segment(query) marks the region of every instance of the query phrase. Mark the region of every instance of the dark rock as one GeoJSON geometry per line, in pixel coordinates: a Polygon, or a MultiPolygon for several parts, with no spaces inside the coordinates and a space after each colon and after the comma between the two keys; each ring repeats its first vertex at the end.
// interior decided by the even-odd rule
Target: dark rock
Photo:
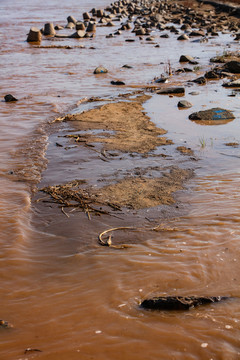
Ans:
{"type": "Polygon", "coordinates": [[[179,61],[180,62],[191,62],[195,61],[194,58],[188,55],[181,55],[179,61]]]}
{"type": "Polygon", "coordinates": [[[135,42],[135,40],[133,39],[125,39],[125,42],[135,42]]]}
{"type": "Polygon", "coordinates": [[[126,64],[121,67],[126,68],[128,69],[133,68],[132,66],[131,66],[126,64]]]}
{"type": "Polygon", "coordinates": [[[117,86],[121,85],[125,85],[126,84],[122,81],[118,80],[114,81],[111,81],[111,84],[114,85],[119,85],[117,86]]]}
{"type": "Polygon", "coordinates": [[[195,79],[191,81],[200,85],[205,85],[206,83],[206,78],[203,76],[200,77],[196,79],[195,79]]]}
{"type": "Polygon", "coordinates": [[[177,39],[177,40],[181,40],[181,41],[185,40],[189,40],[189,37],[185,34],[180,35],[177,39]]]}
{"type": "Polygon", "coordinates": [[[33,26],[30,30],[27,38],[27,42],[41,42],[42,36],[41,32],[38,28],[34,27],[33,26]]]}
{"type": "Polygon", "coordinates": [[[0,320],[0,327],[5,328],[12,328],[13,326],[13,325],[9,323],[10,322],[4,320],[0,320]]]}
{"type": "Polygon", "coordinates": [[[220,78],[220,74],[217,72],[215,71],[217,70],[211,70],[207,72],[206,72],[204,76],[206,79],[218,79],[220,78]]]}
{"type": "Polygon", "coordinates": [[[201,111],[193,113],[189,116],[190,121],[191,120],[208,121],[208,120],[215,121],[227,120],[231,120],[235,118],[231,111],[220,108],[212,108],[212,109],[201,111]]]}
{"type": "Polygon", "coordinates": [[[162,38],[169,38],[169,35],[167,34],[163,34],[159,37],[162,38]]]}
{"type": "Polygon", "coordinates": [[[115,26],[115,24],[111,21],[110,21],[105,25],[109,27],[115,26]]]}
{"type": "Polygon", "coordinates": [[[231,62],[227,62],[223,67],[223,69],[229,71],[230,73],[234,73],[239,74],[240,72],[240,61],[229,61],[231,62]]]}
{"type": "Polygon", "coordinates": [[[177,106],[180,108],[191,108],[193,105],[189,102],[185,100],[182,100],[178,102],[177,106]]]}
{"type": "Polygon", "coordinates": [[[14,95],[9,94],[8,94],[4,96],[5,102],[14,102],[19,100],[17,99],[13,96],[14,95]]]}
{"type": "Polygon", "coordinates": [[[94,71],[94,74],[97,74],[108,73],[108,70],[102,66],[97,67],[94,71]]]}
{"type": "Polygon", "coordinates": [[[195,296],[185,297],[177,296],[179,297],[172,297],[168,296],[170,297],[158,297],[144,300],[140,305],[142,308],[156,310],[189,310],[189,309],[200,305],[209,304],[216,302],[217,302],[228,299],[228,297],[220,297],[222,296],[214,297],[199,297],[195,296]]]}
{"type": "Polygon", "coordinates": [[[170,94],[175,95],[175,94],[177,95],[182,94],[182,96],[185,92],[185,88],[183,87],[173,87],[169,88],[165,88],[157,91],[156,93],[159,94],[170,94]]]}

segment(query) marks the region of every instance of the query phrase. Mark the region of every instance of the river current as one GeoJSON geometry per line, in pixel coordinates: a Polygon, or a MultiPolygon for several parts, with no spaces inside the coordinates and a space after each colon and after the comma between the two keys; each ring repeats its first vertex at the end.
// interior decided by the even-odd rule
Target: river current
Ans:
{"type": "MultiPolygon", "coordinates": [[[[229,360],[240,359],[240,279],[239,275],[240,207],[239,189],[240,183],[240,158],[239,147],[229,147],[224,144],[240,141],[239,119],[240,115],[239,93],[222,88],[221,81],[212,81],[203,86],[187,85],[185,98],[193,103],[192,109],[179,111],[176,98],[154,96],[143,105],[147,114],[158,126],[168,130],[167,136],[176,145],[167,149],[167,154],[177,160],[179,166],[194,168],[195,175],[176,196],[179,210],[174,217],[165,216],[164,229],[158,232],[150,231],[151,223],[139,233],[123,232],[120,236],[134,237],[133,246],[124,252],[97,245],[97,234],[109,227],[119,226],[119,219],[100,218],[93,222],[74,213],[70,220],[61,213],[32,202],[32,191],[39,186],[73,180],[77,170],[70,156],[59,159],[55,145],[58,136],[51,132],[51,121],[65,113],[81,111],[81,100],[92,96],[111,97],[143,87],[165,71],[168,63],[174,68],[180,67],[178,60],[181,54],[189,54],[197,58],[203,70],[210,68],[209,59],[225,51],[239,51],[239,43],[228,33],[210,39],[207,43],[176,41],[177,34],[170,33],[170,39],[160,38],[156,32],[154,44],[138,39],[134,42],[124,41],[134,36],[130,31],[118,37],[106,39],[107,35],[118,28],[99,27],[94,39],[60,39],[53,44],[70,45],[73,49],[39,48],[26,42],[27,33],[32,25],[40,28],[47,22],[65,25],[68,15],[81,19],[83,12],[95,8],[103,8],[110,3],[104,0],[71,0],[66,3],[52,0],[45,4],[32,0],[0,0],[0,34],[1,44],[0,71],[1,75],[0,130],[0,227],[1,319],[13,324],[12,329],[1,328],[0,360],[40,359],[47,360],[85,359],[110,360],[126,359],[229,360]],[[230,300],[184,312],[150,312],[139,309],[141,299],[154,295],[190,295],[229,296],[230,300]],[[188,120],[188,115],[192,112],[218,106],[232,110],[236,119],[224,125],[202,126],[188,120]],[[194,151],[197,161],[186,160],[176,150],[176,146],[186,144],[194,151]],[[102,64],[109,69],[109,73],[101,77],[93,76],[93,69],[102,64]],[[127,84],[124,88],[114,87],[109,83],[113,79],[121,79],[127,84]],[[9,92],[19,100],[15,103],[6,103],[3,99],[9,92]],[[125,64],[131,65],[131,69],[121,68],[125,64]],[[199,92],[197,96],[190,95],[194,91],[199,92]]],[[[142,216],[150,218],[152,211],[138,214],[137,221],[132,213],[124,224],[130,225],[133,220],[142,225],[142,216]]],[[[94,183],[94,171],[108,171],[107,164],[105,169],[84,169],[94,183]]],[[[158,214],[161,219],[167,208],[154,209],[154,225],[158,214]]],[[[128,158],[124,164],[130,168],[136,166],[135,160],[128,158]]],[[[42,45],[53,45],[52,39],[43,39],[42,45]]],[[[157,160],[152,160],[151,166],[157,165],[157,160]]],[[[184,74],[179,79],[184,82],[184,74]]]]}

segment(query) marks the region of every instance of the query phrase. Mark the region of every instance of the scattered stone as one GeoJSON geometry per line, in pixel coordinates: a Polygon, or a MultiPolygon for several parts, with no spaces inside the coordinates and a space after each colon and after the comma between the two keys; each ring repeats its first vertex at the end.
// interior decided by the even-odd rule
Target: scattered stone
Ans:
{"type": "Polygon", "coordinates": [[[135,42],[135,39],[129,38],[131,39],[125,39],[125,42],[135,42]]]}
{"type": "Polygon", "coordinates": [[[5,102],[15,102],[19,100],[17,99],[13,96],[14,95],[9,94],[8,94],[4,96],[5,102]]]}
{"type": "Polygon", "coordinates": [[[195,96],[199,95],[201,93],[197,91],[193,91],[189,93],[190,95],[195,96]]]}
{"type": "Polygon", "coordinates": [[[111,81],[111,84],[114,85],[121,86],[119,85],[124,85],[126,84],[122,81],[118,80],[114,81],[111,81]]]}
{"type": "Polygon", "coordinates": [[[163,34],[159,37],[162,38],[169,38],[169,36],[166,32],[166,34],[163,34]]]}
{"type": "Polygon", "coordinates": [[[41,32],[38,28],[34,27],[32,27],[29,32],[27,39],[27,42],[39,42],[37,43],[41,42],[42,36],[41,32]]]}
{"type": "Polygon", "coordinates": [[[186,40],[190,40],[188,36],[185,34],[183,34],[181,35],[176,39],[181,41],[186,40]]]}
{"type": "Polygon", "coordinates": [[[207,72],[206,72],[204,76],[206,79],[218,79],[220,78],[220,74],[215,70],[211,70],[207,72]]]}
{"type": "Polygon", "coordinates": [[[131,66],[126,64],[121,67],[123,68],[125,68],[130,69],[134,67],[131,66]]]}
{"type": "Polygon", "coordinates": [[[108,73],[108,70],[102,66],[97,67],[94,71],[94,74],[97,74],[108,73]]]}
{"type": "Polygon", "coordinates": [[[226,87],[231,87],[229,88],[236,87],[240,87],[240,79],[236,79],[238,80],[231,81],[227,83],[225,83],[221,86],[226,87]]]}
{"type": "Polygon", "coordinates": [[[200,85],[205,85],[206,83],[206,78],[203,76],[200,77],[196,79],[195,79],[191,81],[200,85]]]}
{"type": "Polygon", "coordinates": [[[220,108],[212,108],[212,109],[196,112],[191,114],[189,117],[190,120],[207,121],[216,121],[227,120],[231,120],[235,118],[231,111],[220,108]]]}
{"type": "Polygon", "coordinates": [[[192,155],[190,156],[194,155],[194,153],[192,149],[190,148],[188,148],[184,146],[179,146],[176,148],[177,150],[178,151],[185,155],[192,155]]]}
{"type": "Polygon", "coordinates": [[[170,297],[156,297],[151,299],[147,299],[142,302],[140,306],[143,308],[147,309],[158,310],[188,310],[197,306],[214,303],[215,302],[217,302],[228,299],[228,297],[220,297],[222,296],[214,297],[196,297],[198,296],[184,297],[180,296],[172,297],[168,296],[170,297]]]}
{"type": "Polygon", "coordinates": [[[43,34],[47,36],[54,36],[56,34],[53,23],[46,23],[44,26],[43,34]]]}
{"type": "Polygon", "coordinates": [[[188,55],[181,55],[179,61],[180,62],[194,62],[195,61],[194,58],[188,55]]]}
{"type": "Polygon", "coordinates": [[[105,25],[109,27],[115,26],[115,24],[111,21],[110,21],[105,25]]]}
{"type": "Polygon", "coordinates": [[[190,102],[185,100],[182,100],[178,102],[177,106],[180,108],[191,108],[193,106],[190,102]]]}
{"type": "Polygon", "coordinates": [[[166,88],[158,90],[156,93],[159,94],[164,94],[177,95],[181,95],[179,94],[184,95],[185,93],[185,88],[183,87],[169,87],[171,88],[166,88]]]}

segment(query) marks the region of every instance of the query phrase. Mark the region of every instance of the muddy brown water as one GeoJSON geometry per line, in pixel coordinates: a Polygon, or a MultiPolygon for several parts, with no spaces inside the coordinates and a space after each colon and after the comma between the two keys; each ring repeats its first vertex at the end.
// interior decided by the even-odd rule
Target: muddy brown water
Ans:
{"type": "MultiPolygon", "coordinates": [[[[107,5],[107,1],[71,1],[62,5],[54,0],[43,6],[39,2],[26,0],[18,1],[0,1],[1,73],[1,98],[10,92],[20,100],[16,103],[1,102],[1,131],[0,226],[1,318],[14,325],[11,329],[0,329],[1,335],[0,356],[1,360],[40,359],[48,360],[103,359],[235,359],[240,359],[240,290],[239,264],[240,216],[239,186],[240,182],[240,158],[239,147],[226,147],[226,143],[239,141],[239,92],[222,88],[221,81],[211,81],[205,86],[187,85],[185,99],[193,103],[193,108],[180,111],[177,107],[178,98],[155,95],[144,104],[146,113],[158,126],[167,130],[167,135],[175,144],[156,150],[155,154],[164,153],[167,157],[132,157],[125,154],[122,159],[102,163],[102,167],[97,167],[96,153],[83,148],[79,157],[74,150],[56,147],[54,143],[67,141],[61,136],[74,129],[68,124],[62,124],[50,135],[46,123],[67,112],[76,112],[91,108],[94,104],[78,105],[79,100],[93,96],[109,98],[145,85],[164,71],[169,60],[174,68],[179,67],[178,59],[183,53],[198,57],[203,70],[209,68],[209,58],[229,49],[236,52],[239,45],[229,33],[211,39],[205,44],[175,41],[177,36],[171,33],[169,39],[162,39],[157,32],[154,45],[145,41],[125,42],[133,34],[127,33],[113,39],[104,38],[113,30],[103,27],[98,29],[97,36],[92,40],[62,40],[57,43],[74,46],[81,44],[86,48],[60,49],[36,49],[24,41],[31,25],[41,27],[47,21],[64,24],[69,14],[81,18],[82,12],[107,5]],[[39,187],[82,178],[87,179],[92,186],[99,186],[98,179],[114,178],[114,171],[123,175],[151,165],[153,177],[158,166],[168,168],[172,163],[181,167],[194,169],[195,175],[176,196],[176,204],[170,208],[166,206],[136,211],[126,211],[118,217],[101,216],[91,221],[83,214],[76,212],[69,213],[69,218],[62,213],[57,205],[31,202],[31,188],[41,180],[39,187]],[[152,312],[139,309],[141,299],[154,295],[220,295],[231,296],[230,300],[184,312],[152,312]],[[188,115],[192,112],[218,106],[233,110],[235,121],[220,126],[202,126],[188,120],[188,115]],[[138,227],[139,231],[121,231],[114,235],[113,240],[132,244],[128,249],[119,250],[98,246],[97,235],[108,228],[133,225],[138,227]],[[179,153],[176,148],[184,145],[192,148],[197,162],[179,153]],[[92,74],[95,67],[101,64],[109,68],[109,73],[100,77],[92,74]],[[128,84],[123,88],[110,86],[110,81],[118,78],[128,84]],[[126,63],[134,67],[130,69],[121,68],[126,63]],[[27,348],[42,350],[24,353],[27,348]],[[199,96],[190,95],[191,91],[199,91],[199,96]],[[150,230],[160,224],[159,231],[150,230]]],[[[48,45],[52,40],[44,40],[41,45],[48,45]]]]}

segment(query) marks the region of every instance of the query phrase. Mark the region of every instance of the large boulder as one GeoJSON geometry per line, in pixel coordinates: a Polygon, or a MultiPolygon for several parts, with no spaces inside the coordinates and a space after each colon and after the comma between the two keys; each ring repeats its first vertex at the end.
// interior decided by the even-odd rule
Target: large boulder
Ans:
{"type": "Polygon", "coordinates": [[[189,116],[190,121],[191,120],[202,121],[214,121],[231,120],[235,118],[231,111],[225,109],[219,108],[214,108],[210,109],[193,113],[189,116]]]}

